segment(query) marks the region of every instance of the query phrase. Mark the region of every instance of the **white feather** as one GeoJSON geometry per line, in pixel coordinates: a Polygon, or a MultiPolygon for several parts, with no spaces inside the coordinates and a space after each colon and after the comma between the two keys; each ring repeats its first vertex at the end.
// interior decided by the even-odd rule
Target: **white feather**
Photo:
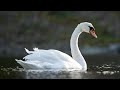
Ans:
{"type": "Polygon", "coordinates": [[[75,29],[71,37],[70,43],[71,49],[72,57],[68,55],[67,54],[57,50],[51,49],[47,50],[39,49],[35,47],[34,49],[33,47],[33,51],[29,51],[29,50],[25,48],[25,51],[29,54],[22,58],[26,60],[25,61],[19,60],[16,59],[16,60],[23,68],[28,69],[43,69],[47,68],[52,69],[78,69],[82,71],[86,71],[87,69],[87,65],[80,51],[79,50],[77,43],[78,45],[78,38],[80,34],[81,34],[83,30],[82,30],[83,28],[85,32],[85,29],[87,29],[86,32],[89,32],[89,27],[88,29],[89,24],[91,26],[93,25],[89,23],[84,22],[86,23],[78,24],[78,25],[75,29]]]}

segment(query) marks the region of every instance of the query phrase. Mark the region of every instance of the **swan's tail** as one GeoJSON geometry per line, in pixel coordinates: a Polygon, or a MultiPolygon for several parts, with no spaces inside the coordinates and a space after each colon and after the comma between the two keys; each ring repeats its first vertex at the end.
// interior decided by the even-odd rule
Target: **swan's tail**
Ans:
{"type": "Polygon", "coordinates": [[[20,64],[24,69],[29,69],[28,66],[28,64],[27,66],[25,62],[21,60],[15,59],[19,65],[20,64]]]}
{"type": "Polygon", "coordinates": [[[38,69],[38,67],[34,65],[21,60],[15,59],[16,60],[18,64],[20,64],[23,68],[28,70],[29,69],[38,69]]]}
{"type": "Polygon", "coordinates": [[[21,65],[22,67],[24,65],[24,61],[16,59],[15,59],[17,63],[21,65]]]}

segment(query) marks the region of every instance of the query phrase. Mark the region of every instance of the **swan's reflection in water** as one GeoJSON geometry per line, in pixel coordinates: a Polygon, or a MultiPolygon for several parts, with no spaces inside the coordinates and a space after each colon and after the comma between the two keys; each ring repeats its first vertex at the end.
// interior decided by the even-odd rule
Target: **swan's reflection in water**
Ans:
{"type": "Polygon", "coordinates": [[[68,71],[64,70],[60,71],[54,70],[48,70],[50,69],[46,70],[48,69],[44,70],[31,70],[25,71],[25,78],[28,79],[119,79],[120,77],[120,65],[112,64],[104,64],[100,66],[92,66],[87,69],[89,70],[85,72],[81,72],[78,70],[70,70],[68,71]]]}
{"type": "Polygon", "coordinates": [[[77,70],[67,71],[63,70],[61,71],[47,70],[30,70],[26,71],[26,79],[81,79],[82,77],[82,75],[83,71],[81,74],[81,72],[77,70]]]}
{"type": "Polygon", "coordinates": [[[64,71],[48,70],[25,70],[22,68],[7,68],[1,67],[0,70],[0,78],[5,79],[3,78],[8,79],[120,79],[120,65],[106,64],[101,65],[103,66],[91,66],[89,67],[87,72],[81,72],[78,70],[72,70],[68,71],[62,70],[64,71]]]}

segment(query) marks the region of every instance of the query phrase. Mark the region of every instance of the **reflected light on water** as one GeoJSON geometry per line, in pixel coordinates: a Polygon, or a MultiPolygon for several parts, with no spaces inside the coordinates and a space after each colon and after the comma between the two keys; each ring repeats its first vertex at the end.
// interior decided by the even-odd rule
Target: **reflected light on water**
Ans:
{"type": "Polygon", "coordinates": [[[120,66],[118,65],[108,64],[104,64],[101,66],[91,66],[89,67],[87,72],[81,72],[78,70],[63,71],[47,70],[25,70],[22,68],[16,67],[18,68],[5,68],[1,66],[0,73],[3,73],[1,74],[0,74],[0,78],[5,79],[3,78],[8,79],[119,79],[120,77],[120,66]]]}
{"type": "Polygon", "coordinates": [[[33,71],[30,70],[28,71],[26,71],[26,79],[81,79],[82,78],[82,74],[78,71],[55,71],[41,70],[31,70],[33,71]]]}

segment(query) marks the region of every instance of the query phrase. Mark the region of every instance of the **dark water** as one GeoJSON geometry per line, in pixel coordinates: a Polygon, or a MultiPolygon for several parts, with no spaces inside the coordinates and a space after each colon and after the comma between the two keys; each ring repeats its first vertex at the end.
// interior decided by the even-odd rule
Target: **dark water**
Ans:
{"type": "Polygon", "coordinates": [[[91,56],[84,56],[88,65],[88,69],[87,72],[81,72],[77,70],[71,71],[59,71],[43,70],[29,70],[27,71],[23,69],[20,65],[15,62],[14,58],[1,58],[0,61],[0,79],[120,79],[120,55],[93,55],[91,56]]]}

